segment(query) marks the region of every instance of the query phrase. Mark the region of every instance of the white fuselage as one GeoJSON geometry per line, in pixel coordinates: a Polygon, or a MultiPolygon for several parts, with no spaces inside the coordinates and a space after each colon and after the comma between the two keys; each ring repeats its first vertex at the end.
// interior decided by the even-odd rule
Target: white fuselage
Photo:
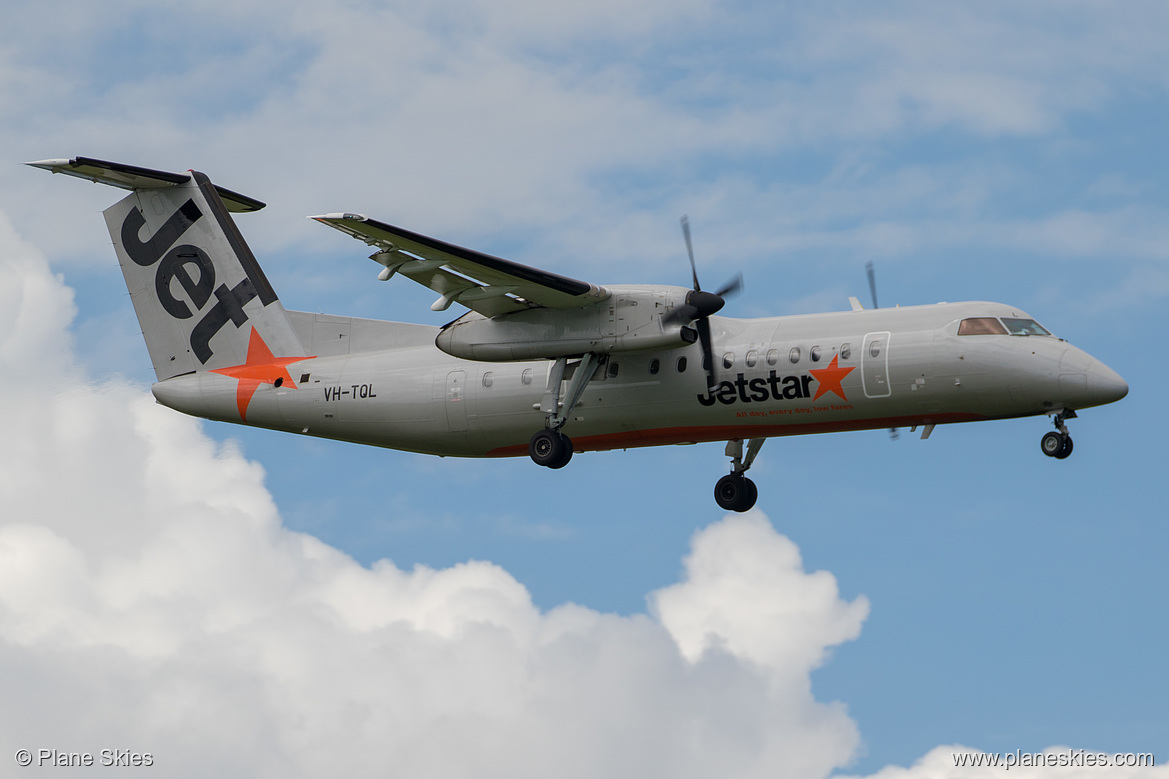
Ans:
{"type": "MultiPolygon", "coordinates": [[[[564,429],[580,451],[958,422],[1042,414],[1103,404],[1124,397],[1128,385],[1106,365],[1054,336],[957,335],[958,323],[968,317],[1027,316],[1016,309],[998,303],[969,302],[744,320],[711,316],[718,383],[709,391],[699,346],[614,353],[598,368],[564,429]]],[[[545,426],[551,361],[483,362],[455,358],[436,347],[437,327],[288,312],[310,357],[287,365],[292,384],[254,386],[242,420],[236,379],[207,371],[178,376],[154,385],[154,395],[165,405],[195,416],[437,455],[481,457],[527,455],[530,436],[545,426]]]]}

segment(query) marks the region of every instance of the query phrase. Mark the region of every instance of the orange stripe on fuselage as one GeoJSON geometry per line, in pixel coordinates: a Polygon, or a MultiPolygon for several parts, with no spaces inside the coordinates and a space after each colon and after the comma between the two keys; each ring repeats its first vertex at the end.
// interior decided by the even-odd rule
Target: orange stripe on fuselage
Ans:
{"type": "MultiPolygon", "coordinates": [[[[684,426],[576,437],[570,435],[575,451],[596,451],[664,445],[799,435],[912,426],[930,424],[943,424],[986,420],[986,415],[967,413],[946,413],[875,419],[776,425],[684,426]]],[[[485,456],[496,457],[524,456],[528,454],[528,443],[504,446],[490,451],[485,456]]]]}

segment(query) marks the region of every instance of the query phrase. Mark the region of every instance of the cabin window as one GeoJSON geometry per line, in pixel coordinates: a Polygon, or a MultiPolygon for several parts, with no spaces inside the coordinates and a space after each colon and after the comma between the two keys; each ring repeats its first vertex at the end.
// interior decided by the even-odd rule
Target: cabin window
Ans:
{"type": "Polygon", "coordinates": [[[758,361],[758,355],[757,351],[752,350],[747,353],[745,359],[745,363],[748,368],[754,367],[758,361]]]}
{"type": "Polygon", "coordinates": [[[778,358],[778,350],[772,349],[767,352],[766,359],[768,364],[773,366],[777,364],[778,358]]]}
{"type": "Polygon", "coordinates": [[[789,359],[791,363],[795,364],[799,362],[801,357],[801,351],[799,347],[793,347],[789,352],[789,359]]]}
{"type": "Polygon", "coordinates": [[[870,349],[870,356],[874,358],[878,357],[881,353],[882,343],[880,340],[875,340],[871,342],[870,349]]]}
{"type": "Polygon", "coordinates": [[[851,355],[851,347],[849,343],[844,343],[840,348],[839,354],[842,359],[846,360],[850,359],[851,355]]]}
{"type": "Polygon", "coordinates": [[[526,386],[531,385],[533,378],[533,369],[529,368],[524,370],[521,376],[522,385],[526,386]]]}
{"type": "Polygon", "coordinates": [[[722,364],[725,369],[729,369],[733,367],[735,358],[734,353],[728,352],[723,355],[722,360],[722,364]]]}
{"type": "Polygon", "coordinates": [[[810,357],[813,362],[819,362],[821,358],[822,354],[822,350],[820,346],[813,346],[810,351],[810,357]]]}
{"type": "Polygon", "coordinates": [[[482,383],[483,387],[488,388],[492,386],[494,381],[494,375],[493,371],[488,371],[483,374],[482,383]]]}
{"type": "Polygon", "coordinates": [[[660,367],[660,359],[655,358],[650,361],[649,368],[649,372],[651,375],[655,375],[659,373],[660,367]]]}
{"type": "Polygon", "coordinates": [[[687,359],[684,355],[678,358],[676,365],[678,373],[685,373],[687,366],[687,359]]]}
{"type": "Polygon", "coordinates": [[[957,331],[959,336],[976,335],[1003,335],[1007,334],[1007,330],[999,320],[993,317],[976,317],[962,320],[957,331]]]}
{"type": "Polygon", "coordinates": [[[616,362],[610,362],[608,368],[608,378],[615,378],[618,376],[619,368],[619,364],[616,362]]]}

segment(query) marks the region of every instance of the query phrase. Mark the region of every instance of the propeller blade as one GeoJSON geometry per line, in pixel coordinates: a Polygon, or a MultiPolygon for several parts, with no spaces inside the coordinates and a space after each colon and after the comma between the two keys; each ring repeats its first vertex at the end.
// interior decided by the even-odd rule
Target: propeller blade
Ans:
{"type": "Polygon", "coordinates": [[[683,304],[674,308],[665,315],[662,320],[664,324],[672,324],[681,322],[687,324],[699,317],[700,313],[696,306],[688,304],[683,304]]]}
{"type": "Polygon", "coordinates": [[[720,297],[724,297],[729,295],[736,294],[742,289],[743,283],[743,278],[741,273],[739,273],[715,293],[720,297]]]}
{"type": "Polygon", "coordinates": [[[690,263],[692,268],[693,282],[693,289],[697,291],[702,291],[697,277],[696,266],[693,250],[688,216],[684,214],[681,218],[681,225],[688,253],[690,263]]]}
{"type": "Polygon", "coordinates": [[[708,389],[714,387],[717,381],[717,377],[714,359],[712,340],[709,321],[707,318],[703,317],[696,320],[695,324],[704,358],[704,365],[707,371],[708,389]]]}

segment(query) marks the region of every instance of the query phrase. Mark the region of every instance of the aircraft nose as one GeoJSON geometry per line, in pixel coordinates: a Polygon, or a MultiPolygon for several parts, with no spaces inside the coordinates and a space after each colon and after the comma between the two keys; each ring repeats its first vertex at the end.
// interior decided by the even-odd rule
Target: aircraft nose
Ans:
{"type": "Polygon", "coordinates": [[[1088,394],[1093,398],[1093,405],[1100,405],[1114,402],[1122,399],[1128,394],[1129,388],[1127,382],[1118,374],[1106,365],[1097,359],[1087,373],[1088,394]]]}

